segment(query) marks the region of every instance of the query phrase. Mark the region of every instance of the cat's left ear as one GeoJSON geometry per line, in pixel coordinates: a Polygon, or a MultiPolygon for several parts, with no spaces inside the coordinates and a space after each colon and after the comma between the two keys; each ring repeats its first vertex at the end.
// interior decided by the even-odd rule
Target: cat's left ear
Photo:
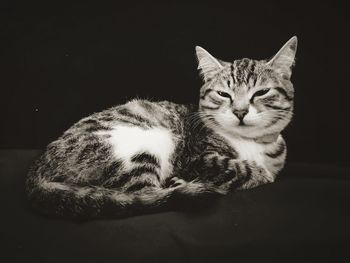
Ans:
{"type": "Polygon", "coordinates": [[[204,49],[198,46],[196,46],[195,51],[196,49],[196,54],[198,61],[198,68],[200,71],[200,73],[204,80],[205,81],[212,78],[219,70],[223,68],[223,65],[215,58],[208,52],[204,49]]]}
{"type": "Polygon", "coordinates": [[[297,37],[295,36],[288,40],[285,44],[277,53],[274,57],[267,62],[267,64],[274,68],[275,70],[285,78],[288,79],[291,77],[292,71],[292,67],[294,64],[296,51],[297,49],[297,37]]]}

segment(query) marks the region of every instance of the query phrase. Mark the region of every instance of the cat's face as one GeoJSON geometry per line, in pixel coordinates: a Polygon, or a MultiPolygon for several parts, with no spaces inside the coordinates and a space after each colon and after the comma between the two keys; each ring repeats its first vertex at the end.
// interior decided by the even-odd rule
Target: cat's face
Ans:
{"type": "Polygon", "coordinates": [[[215,129],[219,129],[227,133],[238,135],[243,137],[254,138],[279,133],[288,124],[292,117],[294,88],[290,80],[291,74],[291,70],[294,60],[297,43],[296,37],[292,37],[273,58],[267,61],[263,60],[261,61],[246,59],[236,60],[232,63],[220,61],[211,56],[208,52],[198,46],[196,50],[199,63],[199,68],[205,82],[200,91],[199,114],[207,125],[215,129]]]}

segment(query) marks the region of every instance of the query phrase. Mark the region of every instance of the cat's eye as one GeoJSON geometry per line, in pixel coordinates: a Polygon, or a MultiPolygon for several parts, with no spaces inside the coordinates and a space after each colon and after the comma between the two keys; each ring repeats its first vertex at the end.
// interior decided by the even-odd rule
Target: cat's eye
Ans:
{"type": "Polygon", "coordinates": [[[230,94],[222,91],[217,91],[217,94],[221,96],[222,97],[230,98],[231,100],[231,98],[230,94]]]}
{"type": "Polygon", "coordinates": [[[269,89],[260,89],[262,90],[257,90],[259,91],[255,92],[253,96],[256,97],[262,96],[269,92],[271,90],[269,89]]]}
{"type": "Polygon", "coordinates": [[[270,89],[268,88],[264,89],[262,89],[254,93],[253,97],[262,96],[268,93],[270,89]]]}
{"type": "Polygon", "coordinates": [[[255,92],[251,99],[251,101],[256,97],[262,96],[269,92],[271,90],[269,89],[260,89],[262,90],[257,90],[259,91],[255,92]]]}

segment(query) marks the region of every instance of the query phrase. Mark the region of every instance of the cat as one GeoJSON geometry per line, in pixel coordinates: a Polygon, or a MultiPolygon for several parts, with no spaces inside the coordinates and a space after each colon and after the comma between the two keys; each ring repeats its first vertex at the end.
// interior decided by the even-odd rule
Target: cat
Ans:
{"type": "Polygon", "coordinates": [[[184,196],[193,197],[209,194],[224,194],[237,189],[248,189],[264,184],[274,182],[277,174],[284,166],[286,155],[286,144],[280,133],[292,119],[294,90],[291,80],[292,68],[294,64],[298,38],[293,37],[269,60],[239,59],[229,63],[215,58],[200,46],[195,47],[199,71],[204,83],[200,90],[199,105],[182,105],[167,101],[154,102],[149,100],[135,99],[128,102],[94,114],[78,121],[59,138],[48,145],[46,150],[31,167],[26,178],[26,195],[32,207],[47,215],[64,217],[79,218],[111,217],[131,213],[137,210],[144,211],[164,205],[172,198],[184,196]]]}

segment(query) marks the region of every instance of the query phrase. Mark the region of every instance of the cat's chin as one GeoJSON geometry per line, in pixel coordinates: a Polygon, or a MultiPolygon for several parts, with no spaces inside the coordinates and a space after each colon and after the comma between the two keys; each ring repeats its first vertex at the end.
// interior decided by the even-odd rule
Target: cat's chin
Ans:
{"type": "Polygon", "coordinates": [[[231,136],[238,136],[240,137],[249,139],[253,139],[262,135],[261,129],[258,128],[258,127],[251,125],[238,125],[227,131],[233,135],[231,136]]]}
{"type": "Polygon", "coordinates": [[[275,132],[279,133],[279,131],[273,131],[267,130],[260,126],[255,124],[247,124],[249,123],[241,124],[237,123],[237,124],[227,127],[229,126],[221,126],[223,131],[228,135],[234,137],[238,137],[248,139],[254,139],[265,136],[271,133],[275,133],[275,132]]]}
{"type": "Polygon", "coordinates": [[[242,124],[236,123],[232,125],[224,125],[220,124],[219,123],[221,132],[223,132],[231,137],[239,137],[252,139],[258,135],[262,134],[261,133],[261,129],[258,129],[257,126],[250,124],[242,124]]]}

